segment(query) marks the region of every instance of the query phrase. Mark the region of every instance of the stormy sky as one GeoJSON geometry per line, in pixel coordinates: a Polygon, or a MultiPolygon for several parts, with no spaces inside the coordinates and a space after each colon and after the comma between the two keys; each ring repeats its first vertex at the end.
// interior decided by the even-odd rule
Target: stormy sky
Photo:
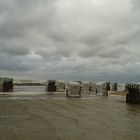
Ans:
{"type": "Polygon", "coordinates": [[[119,81],[123,82],[134,81],[140,81],[140,0],[119,0],[115,1],[111,0],[0,0],[0,76],[8,76],[16,78],[37,79],[85,80],[92,81],[119,81]]]}

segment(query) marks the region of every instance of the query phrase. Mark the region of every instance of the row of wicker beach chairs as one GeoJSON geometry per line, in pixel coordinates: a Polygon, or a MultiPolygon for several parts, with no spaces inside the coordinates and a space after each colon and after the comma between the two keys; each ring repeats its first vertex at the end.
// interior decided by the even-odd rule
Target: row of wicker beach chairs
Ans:
{"type": "Polygon", "coordinates": [[[97,94],[108,96],[108,91],[110,86],[108,82],[100,82],[96,83],[96,82],[78,81],[71,81],[67,82],[63,81],[49,80],[48,81],[46,85],[46,91],[49,92],[66,92],[66,96],[69,97],[81,97],[82,94],[88,94],[92,93],[97,94]]]}

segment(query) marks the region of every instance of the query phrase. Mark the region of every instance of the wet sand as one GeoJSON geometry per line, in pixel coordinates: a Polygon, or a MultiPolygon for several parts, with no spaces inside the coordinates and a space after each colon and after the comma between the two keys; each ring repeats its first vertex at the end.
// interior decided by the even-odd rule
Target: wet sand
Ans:
{"type": "Polygon", "coordinates": [[[125,96],[115,96],[111,95],[107,97],[102,97],[91,95],[86,95],[81,98],[66,98],[64,94],[55,93],[51,95],[46,93],[41,88],[37,91],[31,90],[33,91],[22,91],[18,90],[12,93],[6,93],[0,96],[0,140],[140,140],[140,105],[136,105],[126,104],[125,100],[125,96]]]}
{"type": "Polygon", "coordinates": [[[109,95],[115,95],[126,96],[127,92],[121,91],[109,91],[109,95]]]}

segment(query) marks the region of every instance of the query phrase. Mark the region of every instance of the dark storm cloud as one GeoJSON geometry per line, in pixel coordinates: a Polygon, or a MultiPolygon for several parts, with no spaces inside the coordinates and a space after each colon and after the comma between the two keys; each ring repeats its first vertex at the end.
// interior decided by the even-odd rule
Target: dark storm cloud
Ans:
{"type": "Polygon", "coordinates": [[[140,26],[139,28],[140,20],[139,16],[140,2],[137,0],[122,0],[114,1],[110,0],[106,1],[102,0],[92,0],[88,1],[80,0],[24,0],[0,0],[0,70],[1,74],[9,71],[15,74],[20,72],[23,73],[31,78],[42,78],[46,77],[51,79],[53,78],[69,80],[76,79],[90,80],[94,79],[99,80],[104,80],[108,79],[113,80],[122,80],[124,74],[124,79],[129,80],[134,76],[139,75],[140,61],[139,55],[140,47],[139,49],[140,39],[140,26]]]}

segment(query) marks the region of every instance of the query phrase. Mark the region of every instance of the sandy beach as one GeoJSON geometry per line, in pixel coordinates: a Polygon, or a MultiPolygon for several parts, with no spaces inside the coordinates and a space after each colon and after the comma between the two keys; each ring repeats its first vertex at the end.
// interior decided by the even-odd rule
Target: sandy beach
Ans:
{"type": "Polygon", "coordinates": [[[107,140],[133,140],[131,139],[139,140],[140,134],[139,132],[140,128],[139,122],[140,114],[140,105],[130,105],[125,103],[125,96],[117,96],[111,95],[107,97],[103,97],[92,95],[86,95],[81,98],[77,99],[71,98],[70,99],[65,97],[64,94],[48,94],[42,91],[43,87],[38,94],[30,94],[34,91],[24,91],[26,94],[22,95],[20,91],[15,92],[7,94],[0,95],[0,140],[47,140],[45,139],[54,140],[74,140],[72,139],[81,140],[98,140],[102,139],[107,140]]]}

